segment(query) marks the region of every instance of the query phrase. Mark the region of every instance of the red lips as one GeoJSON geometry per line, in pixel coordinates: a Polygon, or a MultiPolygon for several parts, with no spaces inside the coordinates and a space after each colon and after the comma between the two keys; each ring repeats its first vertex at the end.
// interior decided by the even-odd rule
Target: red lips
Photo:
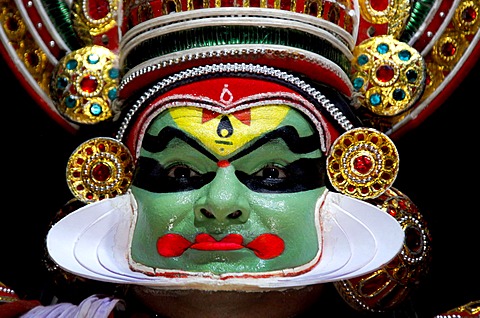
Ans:
{"type": "Polygon", "coordinates": [[[243,245],[243,237],[239,234],[229,234],[218,241],[209,234],[203,233],[197,235],[194,242],[191,242],[179,234],[169,233],[159,238],[157,242],[157,250],[160,255],[164,257],[173,257],[180,256],[189,248],[198,250],[209,251],[221,251],[236,250],[244,248],[252,250],[256,256],[262,259],[270,259],[281,255],[284,250],[284,241],[276,235],[272,234],[262,234],[246,245],[243,245]]]}

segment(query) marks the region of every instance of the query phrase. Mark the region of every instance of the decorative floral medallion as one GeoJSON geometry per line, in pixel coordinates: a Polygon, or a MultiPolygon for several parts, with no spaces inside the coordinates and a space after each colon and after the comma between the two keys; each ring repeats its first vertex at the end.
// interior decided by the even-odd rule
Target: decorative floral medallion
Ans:
{"type": "Polygon", "coordinates": [[[119,71],[116,65],[116,55],[106,48],[99,46],[89,46],[67,54],[57,65],[52,76],[51,89],[52,99],[59,112],[71,121],[81,124],[95,124],[106,120],[112,117],[112,103],[117,97],[117,91],[119,76],[119,71]]]}
{"type": "Polygon", "coordinates": [[[420,54],[406,43],[396,40],[390,36],[382,36],[372,38],[361,43],[354,51],[354,73],[352,76],[352,81],[355,89],[363,95],[360,99],[360,103],[374,114],[382,116],[393,116],[408,110],[420,98],[425,86],[426,70],[425,62],[420,54]]]}
{"type": "Polygon", "coordinates": [[[357,128],[346,132],[336,140],[331,149],[331,153],[327,160],[328,175],[334,188],[343,193],[350,196],[362,199],[368,199],[377,197],[392,185],[397,176],[398,170],[399,159],[397,150],[393,142],[385,135],[371,128],[357,128]]]}
{"type": "Polygon", "coordinates": [[[70,189],[77,199],[86,203],[95,202],[107,198],[111,198],[126,192],[131,183],[133,172],[133,158],[126,147],[115,139],[111,138],[100,137],[89,140],[80,145],[73,153],[70,158],[67,167],[67,182],[70,189]]]}

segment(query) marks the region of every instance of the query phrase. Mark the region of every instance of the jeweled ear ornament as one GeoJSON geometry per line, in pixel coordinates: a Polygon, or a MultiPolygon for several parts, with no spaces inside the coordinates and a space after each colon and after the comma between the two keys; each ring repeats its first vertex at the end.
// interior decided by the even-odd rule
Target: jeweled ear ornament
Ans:
{"type": "Polygon", "coordinates": [[[338,191],[349,196],[365,200],[375,198],[385,192],[394,182],[398,173],[399,159],[398,152],[392,140],[386,135],[372,128],[355,128],[344,133],[336,139],[331,148],[330,154],[327,160],[327,174],[333,187],[338,191]]]}
{"type": "Polygon", "coordinates": [[[85,124],[89,125],[94,124],[108,120],[114,116],[113,108],[113,104],[117,97],[117,90],[120,76],[117,64],[117,55],[103,46],[92,45],[71,52],[63,57],[56,66],[52,74],[50,86],[50,94],[57,111],[70,121],[79,124],[85,124]]]}
{"type": "Polygon", "coordinates": [[[92,203],[107,198],[112,198],[125,193],[128,189],[131,183],[134,169],[134,161],[130,152],[126,146],[116,139],[104,137],[99,137],[88,140],[81,144],[72,154],[69,159],[66,170],[67,183],[73,195],[79,200],[85,203],[92,203]]]}

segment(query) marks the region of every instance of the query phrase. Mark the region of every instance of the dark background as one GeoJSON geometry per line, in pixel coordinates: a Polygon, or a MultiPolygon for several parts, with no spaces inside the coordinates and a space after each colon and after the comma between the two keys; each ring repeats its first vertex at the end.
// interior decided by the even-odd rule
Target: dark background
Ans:
{"type": "MultiPolygon", "coordinates": [[[[480,158],[479,154],[480,63],[477,63],[454,93],[430,116],[418,127],[402,135],[396,142],[400,157],[400,170],[394,186],[408,196],[419,208],[429,226],[432,235],[433,259],[429,275],[414,294],[411,303],[418,317],[431,317],[474,300],[480,300],[480,268],[479,264],[480,226],[480,158]]],[[[47,116],[31,98],[1,58],[0,71],[0,90],[2,94],[2,154],[3,178],[2,197],[4,204],[0,221],[0,267],[0,281],[13,288],[24,299],[42,299],[47,283],[42,264],[44,239],[49,224],[57,212],[71,197],[65,179],[65,167],[69,156],[79,144],[78,140],[47,116]]],[[[323,310],[330,312],[342,312],[346,305],[335,296],[323,310]]],[[[361,316],[346,310],[346,314],[361,316]]]]}

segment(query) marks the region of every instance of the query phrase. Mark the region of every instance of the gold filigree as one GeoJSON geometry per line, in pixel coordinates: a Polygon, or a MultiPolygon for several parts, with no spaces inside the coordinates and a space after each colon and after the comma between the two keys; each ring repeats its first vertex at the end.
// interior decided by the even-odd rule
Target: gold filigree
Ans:
{"type": "Polygon", "coordinates": [[[384,134],[372,128],[356,128],[346,132],[336,139],[331,148],[330,154],[327,160],[327,173],[331,183],[335,189],[345,194],[356,198],[365,199],[369,199],[377,197],[383,193],[392,185],[397,176],[399,159],[397,150],[393,142],[384,134]]]}
{"type": "Polygon", "coordinates": [[[354,58],[352,80],[356,91],[360,93],[357,100],[360,104],[376,115],[385,116],[395,116],[411,108],[422,95],[426,77],[426,67],[425,62],[420,53],[406,43],[397,40],[390,36],[379,36],[364,41],[354,49],[354,58]]]}
{"type": "Polygon", "coordinates": [[[456,65],[468,47],[469,43],[466,38],[464,33],[455,31],[456,30],[449,30],[451,31],[444,32],[437,42],[433,45],[431,57],[437,64],[442,66],[449,70],[455,65],[456,65]]]}
{"type": "Polygon", "coordinates": [[[89,0],[75,0],[72,5],[72,19],[74,23],[74,28],[79,37],[83,40],[86,45],[93,44],[93,37],[103,34],[117,26],[117,21],[116,23],[118,8],[118,4],[117,0],[103,0],[108,3],[108,7],[105,11],[105,15],[99,18],[95,18],[90,15],[89,10],[89,0]]]}
{"type": "Polygon", "coordinates": [[[66,172],[67,183],[73,195],[79,200],[85,203],[92,203],[107,198],[111,198],[125,193],[130,186],[133,175],[133,158],[128,149],[122,143],[117,140],[112,138],[101,137],[88,140],[80,145],[72,154],[69,159],[66,172]]]}
{"type": "Polygon", "coordinates": [[[453,28],[459,31],[463,32],[467,35],[472,35],[476,33],[480,27],[480,3],[477,1],[468,0],[460,3],[457,8],[453,17],[452,22],[453,28]]]}
{"type": "Polygon", "coordinates": [[[382,10],[377,10],[372,5],[372,1],[369,0],[365,1],[359,1],[360,11],[363,18],[369,22],[374,25],[378,24],[388,24],[388,29],[387,34],[396,37],[400,35],[403,30],[405,23],[409,17],[409,13],[411,10],[411,5],[409,0],[396,0],[388,1],[388,5],[382,10]]]}
{"type": "Polygon", "coordinates": [[[24,22],[20,13],[14,1],[0,1],[0,22],[5,33],[9,41],[9,45],[16,53],[28,72],[36,82],[40,89],[47,93],[49,84],[50,76],[53,69],[53,65],[49,61],[46,54],[39,46],[33,38],[24,22]]]}
{"type": "Polygon", "coordinates": [[[85,124],[94,124],[108,120],[113,116],[112,105],[117,96],[117,90],[119,79],[119,73],[117,65],[117,56],[109,50],[100,46],[88,46],[68,54],[61,59],[57,65],[54,71],[51,82],[51,97],[58,111],[69,120],[76,123],[85,124]]]}

